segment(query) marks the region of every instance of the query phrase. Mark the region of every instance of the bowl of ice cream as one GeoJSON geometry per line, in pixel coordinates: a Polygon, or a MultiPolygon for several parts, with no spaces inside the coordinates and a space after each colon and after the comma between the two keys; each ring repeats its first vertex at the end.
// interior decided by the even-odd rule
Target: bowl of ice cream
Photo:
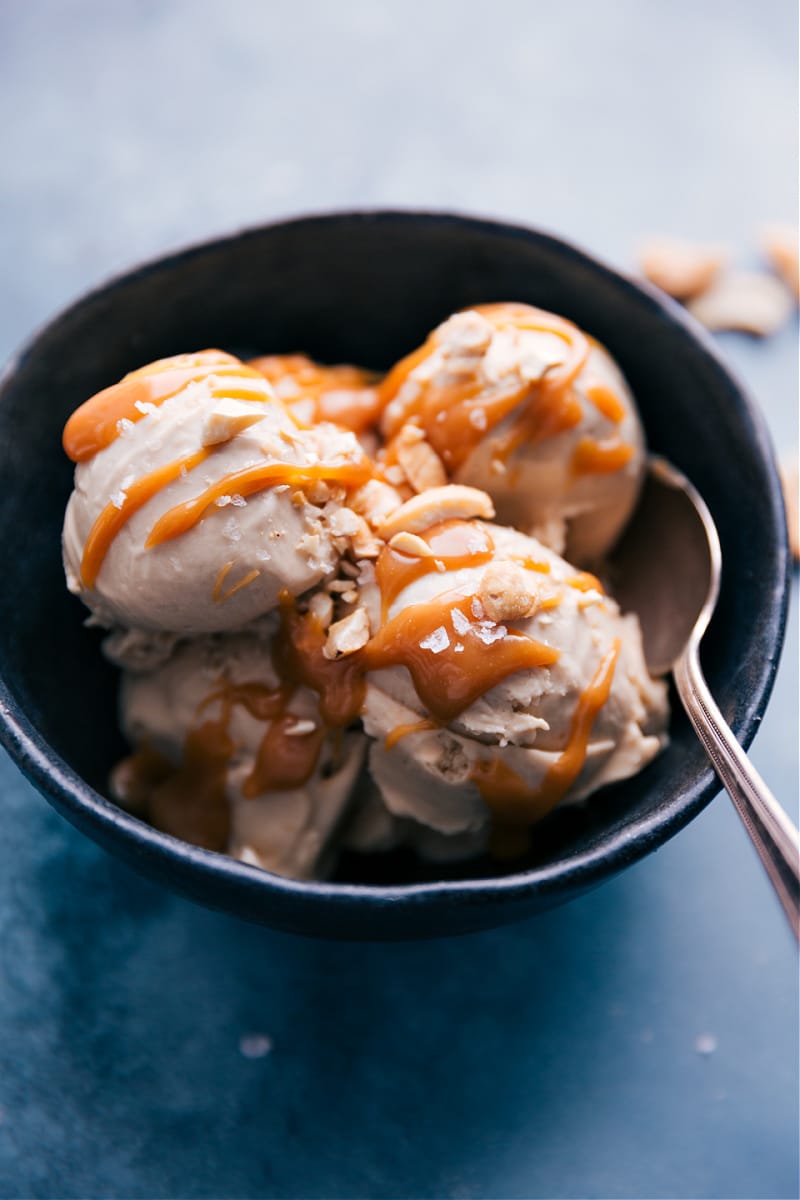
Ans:
{"type": "Polygon", "coordinates": [[[761,418],[702,334],[675,305],[546,234],[447,214],[373,213],[313,217],[265,227],[188,250],[113,281],[56,318],[5,370],[0,397],[0,522],[8,559],[0,594],[0,726],[4,743],[28,777],[65,817],[130,864],[200,902],[283,929],[314,935],[384,938],[467,931],[522,917],[576,895],[658,847],[702,809],[718,788],[687,722],[644,668],[634,618],[621,614],[596,574],[635,504],[647,447],[676,463],[704,494],[720,531],[726,572],[704,662],[712,689],[740,741],[749,744],[768,698],[784,630],[788,555],[775,467],[761,418]]]}

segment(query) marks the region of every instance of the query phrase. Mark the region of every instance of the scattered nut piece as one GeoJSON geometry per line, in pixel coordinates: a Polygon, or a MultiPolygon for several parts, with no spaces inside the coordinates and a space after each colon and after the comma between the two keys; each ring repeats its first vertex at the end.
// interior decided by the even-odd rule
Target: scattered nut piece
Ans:
{"type": "Polygon", "coordinates": [[[536,594],[531,588],[524,569],[511,561],[498,561],[490,564],[484,572],[480,582],[478,592],[484,611],[489,619],[496,622],[519,619],[530,616],[536,607],[536,594]]]}
{"type": "Polygon", "coordinates": [[[365,519],[359,515],[359,528],[351,537],[351,546],[356,557],[362,559],[377,558],[383,547],[383,543],[376,538],[365,519]]]}
{"type": "Polygon", "coordinates": [[[783,488],[790,548],[795,561],[800,561],[800,531],[798,527],[798,460],[796,454],[793,459],[783,462],[780,467],[780,472],[783,488]]]}
{"type": "Polygon", "coordinates": [[[357,534],[361,529],[362,519],[358,514],[348,507],[337,508],[330,515],[328,523],[330,531],[334,536],[345,537],[351,537],[357,534]]]}
{"type": "Polygon", "coordinates": [[[332,660],[354,653],[366,645],[370,635],[368,616],[365,608],[360,607],[337,622],[330,626],[326,643],[322,650],[325,658],[332,660]]]}
{"type": "Polygon", "coordinates": [[[705,245],[678,238],[662,237],[652,239],[643,244],[639,252],[639,263],[646,278],[671,296],[684,301],[703,293],[711,286],[729,257],[727,250],[719,245],[705,245]]]}
{"type": "Polygon", "coordinates": [[[428,489],[446,485],[448,480],[446,471],[438,454],[426,440],[423,432],[418,426],[407,423],[402,428],[393,443],[398,461],[414,491],[420,493],[428,489]]]}
{"type": "Polygon", "coordinates": [[[435,555],[429,544],[416,534],[405,531],[401,531],[393,536],[389,542],[390,547],[397,552],[414,558],[429,558],[435,555]]]}
{"type": "Polygon", "coordinates": [[[800,299],[800,254],[797,229],[789,225],[770,225],[761,230],[759,241],[763,253],[773,268],[791,290],[796,298],[800,299]]]}
{"type": "Polygon", "coordinates": [[[226,398],[222,398],[216,405],[204,422],[201,441],[204,447],[222,444],[231,440],[246,429],[264,419],[265,410],[262,404],[226,398]]]}
{"type": "Polygon", "coordinates": [[[368,522],[374,525],[381,522],[400,506],[402,502],[402,498],[395,488],[381,481],[372,479],[357,490],[351,497],[350,504],[355,511],[366,518],[368,522]]]}
{"type": "Polygon", "coordinates": [[[330,595],[325,592],[316,592],[311,597],[308,604],[309,612],[315,616],[323,629],[327,629],[331,622],[333,615],[333,601],[330,595]]]}
{"type": "Polygon", "coordinates": [[[773,276],[763,272],[740,271],[726,274],[707,291],[688,305],[689,311],[710,330],[735,330],[759,336],[765,336],[776,332],[787,320],[792,310],[792,299],[785,285],[773,276]]]}
{"type": "Polygon", "coordinates": [[[475,517],[490,520],[494,515],[494,506],[488,494],[476,488],[451,484],[443,487],[433,488],[408,500],[378,526],[378,534],[386,540],[403,531],[418,533],[439,522],[449,519],[469,519],[475,517]]]}

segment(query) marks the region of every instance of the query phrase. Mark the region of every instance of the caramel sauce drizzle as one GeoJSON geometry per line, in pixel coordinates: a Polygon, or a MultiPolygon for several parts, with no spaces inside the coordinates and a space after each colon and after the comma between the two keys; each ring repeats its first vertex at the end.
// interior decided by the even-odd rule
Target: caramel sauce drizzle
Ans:
{"type": "Polygon", "coordinates": [[[477,621],[473,607],[474,597],[451,596],[437,597],[434,601],[414,605],[401,612],[380,628],[359,654],[365,670],[378,670],[393,666],[404,666],[411,675],[417,695],[427,711],[439,723],[447,725],[489,690],[517,671],[552,665],[559,657],[558,651],[510,628],[489,644],[484,638],[487,629],[477,621]],[[466,630],[460,617],[469,623],[466,630]]]}
{"type": "Polygon", "coordinates": [[[581,438],[573,453],[571,468],[574,474],[610,474],[616,472],[628,463],[635,453],[634,448],[616,435],[605,439],[598,440],[588,437],[581,438]]]}
{"type": "Polygon", "coordinates": [[[578,777],[584,765],[590,736],[594,721],[609,697],[621,642],[616,638],[598,666],[591,681],[579,698],[573,714],[567,744],[550,768],[537,791],[533,792],[509,766],[496,758],[475,764],[472,777],[499,826],[525,826],[536,822],[555,808],[578,777]]]}
{"type": "Polygon", "coordinates": [[[207,721],[189,732],[184,743],[182,761],[178,766],[146,744],[125,759],[117,769],[123,779],[119,791],[126,804],[134,810],[143,810],[152,824],[169,834],[210,850],[222,851],[227,847],[230,833],[230,814],[226,789],[227,767],[234,748],[225,728],[218,721],[207,721]]]}
{"type": "MultiPolygon", "coordinates": [[[[565,343],[566,353],[564,362],[550,366],[539,381],[513,381],[492,391],[474,379],[442,385],[421,382],[418,392],[391,421],[386,431],[389,437],[393,437],[407,420],[414,419],[422,426],[430,443],[451,471],[457,471],[489,432],[495,428],[527,399],[508,431],[494,439],[494,457],[504,462],[521,443],[535,444],[573,427],[581,421],[582,408],[572,386],[592,350],[589,340],[574,324],[553,314],[523,304],[496,304],[476,307],[476,311],[486,318],[499,330],[511,328],[553,334],[565,343]]],[[[422,346],[394,367],[380,386],[383,404],[389,404],[418,365],[426,360],[438,344],[435,332],[422,346]]]]}
{"type": "Polygon", "coordinates": [[[302,485],[317,480],[342,484],[346,487],[355,487],[368,480],[373,474],[368,458],[364,457],[356,462],[343,464],[316,464],[304,466],[279,462],[261,464],[230,473],[210,485],[199,495],[175,506],[162,515],[153,527],[145,543],[145,548],[150,548],[186,533],[198,523],[215,501],[226,495],[237,494],[246,497],[274,486],[285,484],[302,485]]]}
{"type": "MultiPolygon", "coordinates": [[[[210,376],[259,379],[260,375],[233,356],[218,350],[206,350],[195,354],[181,355],[159,360],[129,374],[117,383],[97,393],[78,408],[67,421],[63,435],[63,447],[69,458],[77,463],[86,461],[116,440],[120,432],[120,422],[137,423],[146,413],[146,405],[160,405],[183,390],[188,384],[206,379],[210,376]]],[[[269,399],[267,392],[261,397],[248,391],[247,399],[269,399]]],[[[221,389],[219,395],[229,395],[228,389],[221,389]]]]}
{"type": "Polygon", "coordinates": [[[81,564],[81,578],[85,588],[93,587],[111,543],[128,520],[162,489],[204,461],[212,451],[208,448],[204,448],[160,467],[129,485],[119,506],[111,502],[107,504],[94,523],[84,546],[81,564]]]}
{"type": "Polygon", "coordinates": [[[376,561],[376,579],[381,593],[382,619],[385,620],[394,601],[414,581],[429,574],[488,564],[493,557],[494,545],[488,531],[477,528],[473,523],[461,520],[448,520],[436,524],[419,535],[432,551],[431,556],[415,556],[399,552],[386,545],[376,561]]]}
{"type": "Polygon", "coordinates": [[[606,419],[616,424],[621,423],[625,416],[626,412],[625,406],[613,390],[603,385],[594,385],[586,388],[586,394],[589,400],[606,419]]]}
{"type": "Polygon", "coordinates": [[[373,373],[353,365],[324,366],[301,354],[263,356],[249,360],[248,365],[274,385],[287,378],[291,379],[297,387],[297,395],[288,397],[285,402],[290,409],[299,401],[310,400],[313,404],[313,421],[335,423],[358,434],[376,425],[382,409],[381,395],[375,385],[378,377],[373,373]]]}

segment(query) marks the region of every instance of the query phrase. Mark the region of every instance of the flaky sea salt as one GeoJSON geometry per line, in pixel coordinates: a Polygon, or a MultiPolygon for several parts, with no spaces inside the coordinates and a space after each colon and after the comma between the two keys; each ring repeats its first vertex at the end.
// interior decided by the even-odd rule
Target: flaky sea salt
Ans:
{"type": "Polygon", "coordinates": [[[490,645],[506,636],[508,631],[506,627],[502,625],[495,625],[489,622],[482,621],[475,631],[480,640],[486,645],[490,645]]]}
{"type": "Polygon", "coordinates": [[[455,632],[461,635],[467,633],[470,627],[470,623],[458,608],[452,608],[450,613],[455,632]]]}
{"type": "Polygon", "coordinates": [[[441,653],[449,647],[450,643],[450,639],[444,626],[440,626],[419,643],[421,648],[429,650],[435,654],[441,653]]]}

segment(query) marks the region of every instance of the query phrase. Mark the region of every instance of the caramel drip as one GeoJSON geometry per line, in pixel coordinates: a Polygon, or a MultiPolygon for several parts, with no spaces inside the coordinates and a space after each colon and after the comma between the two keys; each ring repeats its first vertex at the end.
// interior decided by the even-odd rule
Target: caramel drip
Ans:
{"type": "Polygon", "coordinates": [[[451,595],[407,608],[384,625],[358,655],[366,670],[378,670],[393,666],[403,666],[409,671],[420,699],[428,713],[438,722],[445,724],[456,718],[480,697],[514,672],[551,665],[559,658],[558,651],[519,632],[475,619],[474,598],[451,595]]]}
{"type": "Polygon", "coordinates": [[[188,532],[201,520],[209,508],[222,496],[236,494],[246,497],[274,486],[285,484],[299,486],[318,480],[342,484],[346,487],[356,487],[371,477],[373,469],[365,457],[357,462],[345,464],[316,464],[303,466],[279,462],[261,464],[231,473],[216,481],[197,496],[170,509],[156,522],[145,543],[146,549],[162,543],[188,532]]]}
{"type": "Polygon", "coordinates": [[[603,657],[591,681],[580,697],[573,715],[567,744],[548,771],[537,791],[533,793],[512,769],[497,758],[475,764],[472,777],[499,826],[516,826],[533,824],[555,808],[578,777],[583,767],[593,724],[609,697],[620,647],[620,640],[616,639],[603,657]]]}
{"type": "Polygon", "coordinates": [[[571,466],[574,474],[611,474],[625,466],[631,459],[635,452],[633,446],[624,442],[617,436],[601,440],[585,437],[580,440],[573,454],[571,466]]]}
{"type": "Polygon", "coordinates": [[[599,579],[594,575],[588,572],[577,572],[579,573],[565,579],[565,585],[582,592],[595,591],[603,594],[604,589],[599,579]]]}
{"type": "Polygon", "coordinates": [[[328,660],[323,653],[327,635],[320,621],[311,613],[303,615],[296,612],[288,592],[281,595],[281,628],[273,643],[273,663],[280,679],[290,686],[307,686],[318,693],[321,717],[329,727],[345,728],[360,715],[366,690],[361,652],[335,660],[328,660]]]}
{"type": "Polygon", "coordinates": [[[458,520],[449,520],[437,524],[419,535],[432,551],[430,556],[416,556],[398,552],[388,545],[383,549],[376,562],[376,578],[381,594],[383,620],[385,620],[395,599],[416,580],[429,574],[483,565],[491,561],[494,545],[488,532],[477,527],[474,523],[458,520]]]}
{"type": "Polygon", "coordinates": [[[298,719],[294,714],[286,713],[272,721],[259,746],[253,770],[243,783],[241,792],[245,798],[253,798],[270,791],[290,790],[302,787],[311,776],[317,764],[326,733],[324,725],[315,725],[313,731],[296,734],[290,732],[293,726],[297,725],[298,719]]]}
{"type": "Polygon", "coordinates": [[[625,406],[613,390],[603,385],[594,385],[586,389],[586,395],[595,408],[608,420],[616,424],[621,423],[625,416],[626,412],[625,406]]]}
{"type": "Polygon", "coordinates": [[[511,560],[521,565],[529,570],[544,574],[551,574],[551,564],[546,561],[537,560],[530,556],[520,555],[512,555],[511,560]]]}
{"type": "MultiPolygon", "coordinates": [[[[504,462],[520,444],[535,444],[572,428],[582,420],[582,405],[571,387],[592,350],[588,339],[571,321],[519,303],[480,306],[476,310],[498,328],[549,333],[566,343],[566,360],[547,369],[541,379],[531,382],[516,379],[494,388],[473,378],[441,385],[421,380],[417,393],[392,414],[386,433],[392,438],[407,420],[414,419],[423,427],[428,440],[451,472],[457,471],[486,436],[514,411],[520,409],[508,430],[493,439],[494,457],[504,462]]],[[[383,404],[391,403],[411,375],[439,346],[436,332],[420,348],[396,365],[380,387],[383,404]]]]}
{"type": "Polygon", "coordinates": [[[273,355],[253,359],[247,364],[275,385],[288,378],[295,384],[297,394],[287,397],[285,402],[290,409],[298,402],[310,400],[313,406],[313,420],[333,422],[356,433],[363,432],[376,424],[382,408],[381,396],[375,385],[378,377],[364,369],[350,365],[323,366],[303,355],[273,355]]]}
{"type": "MultiPolygon", "coordinates": [[[[235,747],[228,734],[227,720],[206,721],[187,734],[180,766],[176,767],[164,760],[163,777],[152,782],[152,764],[148,761],[143,762],[141,780],[150,779],[148,791],[148,816],[158,829],[208,850],[224,850],[230,834],[230,814],[225,786],[229,761],[235,747]]],[[[142,751],[138,751],[126,762],[136,772],[134,765],[142,751]]]]}
{"type": "Polygon", "coordinates": [[[387,734],[384,740],[385,750],[389,750],[402,739],[408,735],[418,732],[429,731],[438,728],[437,723],[427,718],[412,722],[398,725],[387,734]]]}
{"type": "MultiPolygon", "coordinates": [[[[121,422],[137,423],[146,413],[144,406],[160,405],[183,390],[189,383],[198,382],[211,376],[260,378],[259,374],[234,357],[218,350],[209,350],[190,355],[182,355],[157,361],[127,375],[119,382],[97,393],[78,408],[68,420],[63,433],[63,447],[69,458],[76,462],[84,462],[109,445],[119,436],[121,422]]],[[[266,400],[270,396],[265,392],[262,398],[266,400]]],[[[248,399],[257,398],[248,393],[248,399]]]]}
{"type": "Polygon", "coordinates": [[[94,523],[84,546],[81,565],[81,578],[85,588],[93,587],[111,543],[129,519],[162,489],[204,461],[212,451],[208,447],[164,465],[135,481],[124,491],[122,501],[118,506],[112,502],[106,505],[94,523]]]}

